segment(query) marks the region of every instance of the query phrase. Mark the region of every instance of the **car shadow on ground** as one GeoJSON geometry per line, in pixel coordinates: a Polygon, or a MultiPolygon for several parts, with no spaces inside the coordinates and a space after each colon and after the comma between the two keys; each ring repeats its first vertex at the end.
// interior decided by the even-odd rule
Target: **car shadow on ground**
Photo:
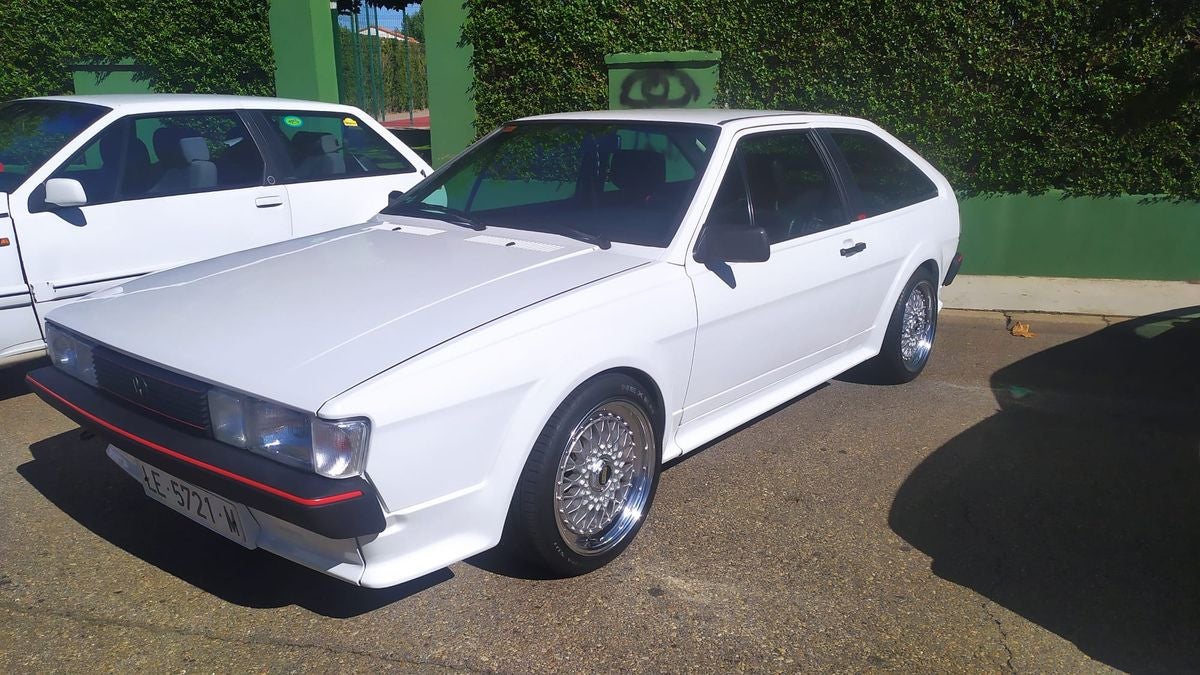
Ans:
{"type": "Polygon", "coordinates": [[[30,390],[24,379],[27,373],[38,368],[50,365],[48,358],[42,357],[35,360],[27,361],[4,367],[0,367],[0,402],[30,393],[30,390]]]}
{"type": "MultiPolygon", "coordinates": [[[[897,534],[932,558],[932,571],[1065,638],[1095,660],[1124,671],[1194,671],[1200,669],[1200,327],[1200,306],[1120,323],[1021,360],[994,373],[990,381],[1000,411],[936,450],[913,471],[897,492],[888,522],[897,534]]],[[[1020,644],[1010,646],[1019,660],[1020,644]]]]}
{"type": "Polygon", "coordinates": [[[248,550],[209,531],[146,497],[140,485],[106,457],[104,441],[94,437],[83,438],[77,429],[35,443],[29,448],[34,459],[18,467],[18,473],[58,508],[97,535],[125,551],[194,586],[231,603],[252,608],[268,608],[296,605],[326,617],[347,618],[362,614],[416,594],[455,576],[445,568],[419,579],[387,589],[363,589],[289,562],[263,550],[248,550]]]}

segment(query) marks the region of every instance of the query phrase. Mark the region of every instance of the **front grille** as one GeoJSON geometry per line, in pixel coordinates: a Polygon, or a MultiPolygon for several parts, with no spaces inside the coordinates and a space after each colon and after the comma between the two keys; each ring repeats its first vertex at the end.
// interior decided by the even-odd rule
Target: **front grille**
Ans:
{"type": "Polygon", "coordinates": [[[195,433],[207,435],[211,431],[207,400],[207,386],[192,379],[117,353],[104,347],[96,347],[93,356],[98,388],[136,407],[154,414],[168,422],[195,433]]]}

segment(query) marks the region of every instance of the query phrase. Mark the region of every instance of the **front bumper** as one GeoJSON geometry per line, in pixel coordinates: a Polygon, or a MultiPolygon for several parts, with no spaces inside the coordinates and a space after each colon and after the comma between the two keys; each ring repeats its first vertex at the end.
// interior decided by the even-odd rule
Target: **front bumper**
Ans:
{"type": "Polygon", "coordinates": [[[213,440],[188,433],[149,418],[132,407],[52,367],[31,371],[25,379],[35,393],[53,407],[85,428],[92,430],[134,457],[205,489],[297,527],[331,539],[348,539],[378,534],[385,529],[385,518],[373,486],[365,478],[332,479],[283,465],[266,458],[213,440]]]}

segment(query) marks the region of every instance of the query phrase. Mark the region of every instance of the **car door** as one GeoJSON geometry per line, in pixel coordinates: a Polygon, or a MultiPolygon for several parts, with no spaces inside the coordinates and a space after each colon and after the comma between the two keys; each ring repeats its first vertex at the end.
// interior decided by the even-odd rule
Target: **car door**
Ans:
{"type": "Polygon", "coordinates": [[[281,183],[285,184],[292,206],[293,227],[297,237],[364,222],[386,207],[391,193],[406,191],[423,179],[429,168],[416,154],[398,142],[394,145],[385,138],[374,122],[343,111],[278,110],[260,110],[261,129],[272,148],[273,170],[281,183]]]}
{"type": "Polygon", "coordinates": [[[32,299],[29,288],[25,281],[8,206],[8,194],[0,191],[0,366],[8,359],[38,348],[42,338],[32,306],[32,299]]]}
{"type": "Polygon", "coordinates": [[[848,127],[826,127],[817,134],[844,180],[858,232],[857,239],[869,244],[872,255],[862,257],[873,264],[859,273],[865,277],[860,285],[857,322],[880,333],[885,330],[901,286],[907,281],[907,273],[901,279],[903,261],[928,237],[930,222],[927,212],[917,205],[938,195],[937,185],[888,141],[868,130],[848,127]]]}
{"type": "Polygon", "coordinates": [[[236,111],[204,111],[129,116],[114,121],[53,171],[49,177],[79,181],[87,200],[80,206],[61,207],[46,201],[46,182],[37,185],[23,200],[14,200],[12,215],[39,317],[61,303],[150,272],[286,239],[292,236],[287,192],[280,186],[265,184],[263,155],[241,116],[236,111]]]}
{"type": "Polygon", "coordinates": [[[685,425],[790,378],[795,378],[843,356],[860,342],[870,325],[862,320],[860,300],[878,280],[872,270],[892,256],[890,252],[867,241],[867,234],[847,210],[846,193],[814,131],[794,128],[744,133],[739,137],[703,228],[762,226],[772,244],[767,262],[702,264],[690,259],[685,263],[697,297],[698,323],[694,363],[682,420],[685,425]]]}

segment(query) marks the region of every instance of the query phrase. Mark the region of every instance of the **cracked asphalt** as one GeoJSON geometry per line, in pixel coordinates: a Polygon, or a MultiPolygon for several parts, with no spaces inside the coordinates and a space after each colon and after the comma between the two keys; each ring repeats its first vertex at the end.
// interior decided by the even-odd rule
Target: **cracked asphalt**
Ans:
{"type": "Polygon", "coordinates": [[[1090,318],[1027,316],[1036,338],[1011,337],[1000,314],[945,313],[930,366],[918,381],[897,387],[869,386],[852,373],[776,410],[666,469],[648,524],[625,554],[601,572],[569,580],[538,579],[494,556],[483,555],[395,589],[365,591],[226,541],[155,503],[103,455],[103,446],[24,390],[21,367],[0,371],[0,671],[7,672],[767,671],[1200,672],[1200,312],[1199,308],[1125,322],[1090,318]]]}

